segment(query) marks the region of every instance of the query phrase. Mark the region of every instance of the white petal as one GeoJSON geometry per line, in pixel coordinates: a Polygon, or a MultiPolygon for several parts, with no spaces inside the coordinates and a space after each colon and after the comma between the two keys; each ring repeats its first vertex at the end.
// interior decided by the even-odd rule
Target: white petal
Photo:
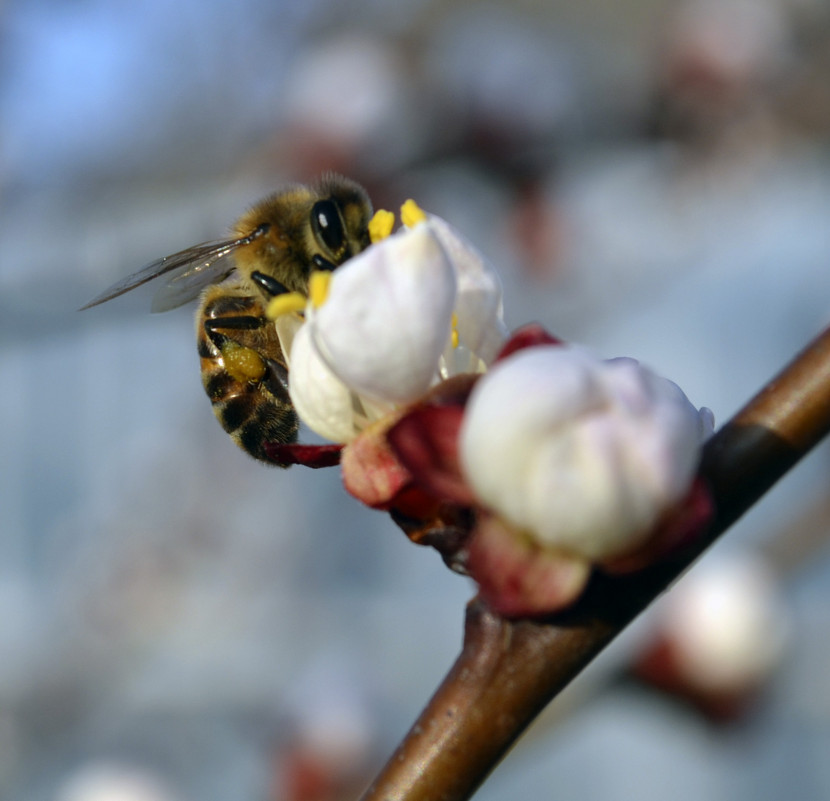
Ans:
{"type": "Polygon", "coordinates": [[[287,364],[290,366],[290,359],[293,341],[297,332],[304,324],[303,318],[298,314],[283,314],[276,319],[274,323],[278,336],[281,348],[287,364]]]}
{"type": "Polygon", "coordinates": [[[599,408],[603,401],[596,379],[580,364],[579,356],[581,352],[562,348],[531,348],[496,365],[480,380],[468,403],[460,436],[462,465],[472,486],[482,500],[515,525],[524,527],[530,514],[536,519],[539,513],[528,510],[529,494],[534,473],[539,469],[534,463],[542,438],[552,436],[562,424],[575,418],[586,409],[599,408]],[[573,355],[565,356],[566,349],[573,355]]]}
{"type": "Polygon", "coordinates": [[[416,399],[428,389],[437,374],[438,361],[448,337],[455,298],[455,276],[444,249],[427,225],[396,233],[354,258],[333,274],[328,299],[317,312],[313,324],[314,344],[335,373],[356,392],[383,401],[402,403],[416,399]]]}
{"type": "Polygon", "coordinates": [[[289,393],[296,411],[305,424],[321,436],[335,442],[348,442],[357,434],[352,393],[346,385],[338,379],[312,346],[309,325],[304,325],[294,334],[291,355],[291,367],[289,371],[289,393]]]}
{"type": "MultiPolygon", "coordinates": [[[[430,215],[428,224],[434,230],[450,259],[456,272],[457,292],[455,309],[459,342],[486,364],[491,363],[506,340],[508,332],[503,318],[502,288],[500,278],[475,247],[452,226],[440,217],[430,215]]],[[[450,354],[446,353],[445,358],[450,359],[450,354]]]]}
{"type": "Polygon", "coordinates": [[[604,362],[602,374],[604,386],[610,400],[624,418],[626,425],[620,427],[620,433],[628,438],[627,452],[633,467],[637,466],[640,480],[647,483],[654,497],[667,505],[676,502],[688,489],[689,477],[696,468],[700,444],[708,434],[704,416],[694,408],[680,388],[672,382],[651,372],[632,359],[617,359],[604,362]]]}

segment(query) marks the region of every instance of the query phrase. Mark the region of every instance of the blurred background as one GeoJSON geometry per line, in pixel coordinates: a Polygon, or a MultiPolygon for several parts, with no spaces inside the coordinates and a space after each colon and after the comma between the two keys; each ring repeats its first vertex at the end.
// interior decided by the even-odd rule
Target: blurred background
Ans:
{"type": "MultiPolygon", "coordinates": [[[[501,271],[509,326],[536,320],[562,338],[584,342],[605,356],[633,355],[670,377],[723,422],[830,320],[830,8],[827,0],[563,0],[553,2],[261,0],[110,3],[103,0],[8,0],[0,6],[0,716],[0,798],[23,801],[321,801],[354,798],[403,735],[458,651],[469,583],[446,571],[435,553],[411,545],[386,517],[349,500],[335,471],[269,470],[240,453],[216,424],[200,385],[191,307],[154,317],[141,290],[82,314],[75,310],[108,285],[153,259],[223,233],[243,209],[287,180],[309,180],[334,169],[365,183],[378,207],[397,208],[408,196],[457,225],[501,271]]],[[[508,798],[766,799],[830,797],[830,650],[826,636],[830,595],[830,563],[822,545],[829,519],[827,447],[793,471],[691,574],[727,564],[759,565],[749,582],[760,606],[736,612],[715,593],[705,630],[733,618],[749,621],[748,678],[720,687],[666,678],[665,643],[698,613],[657,609],[624,637],[543,718],[476,796],[484,801],[508,798]]]]}

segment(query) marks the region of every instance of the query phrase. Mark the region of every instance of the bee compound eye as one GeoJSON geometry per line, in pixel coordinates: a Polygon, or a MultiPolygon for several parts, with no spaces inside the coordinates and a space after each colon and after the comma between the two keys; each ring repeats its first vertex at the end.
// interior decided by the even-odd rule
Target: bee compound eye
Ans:
{"type": "Polygon", "coordinates": [[[311,223],[316,238],[333,254],[340,255],[345,243],[345,234],[342,221],[336,204],[330,200],[323,200],[315,203],[311,213],[311,223]]]}

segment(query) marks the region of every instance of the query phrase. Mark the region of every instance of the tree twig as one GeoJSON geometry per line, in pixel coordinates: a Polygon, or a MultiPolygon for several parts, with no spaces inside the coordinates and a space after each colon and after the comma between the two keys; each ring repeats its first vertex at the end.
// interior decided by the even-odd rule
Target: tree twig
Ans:
{"type": "Polygon", "coordinates": [[[470,797],[539,712],[635,617],[802,457],[830,431],[830,332],[828,328],[708,441],[699,473],[712,490],[717,513],[705,535],[682,558],[662,563],[630,577],[596,576],[578,606],[548,622],[501,619],[476,598],[468,605],[462,653],[423,712],[367,793],[362,801],[462,801],[470,797]]]}

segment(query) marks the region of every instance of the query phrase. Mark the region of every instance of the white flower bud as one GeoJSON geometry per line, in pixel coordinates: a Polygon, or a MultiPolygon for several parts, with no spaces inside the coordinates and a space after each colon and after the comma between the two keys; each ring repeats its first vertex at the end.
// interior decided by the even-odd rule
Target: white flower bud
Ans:
{"type": "Polygon", "coordinates": [[[630,553],[643,543],[661,516],[688,493],[698,463],[701,443],[706,433],[706,421],[674,383],[657,376],[631,359],[602,361],[577,347],[544,346],[528,348],[495,365],[478,383],[468,405],[460,437],[461,466],[478,499],[514,528],[548,547],[599,562],[630,553]]]}
{"type": "Polygon", "coordinates": [[[711,557],[684,577],[665,599],[662,606],[662,628],[674,651],[677,668],[685,679],[701,690],[717,692],[739,691],[754,688],[776,668],[783,657],[789,629],[787,617],[774,578],[767,567],[757,558],[746,555],[731,554],[711,557]]]}

